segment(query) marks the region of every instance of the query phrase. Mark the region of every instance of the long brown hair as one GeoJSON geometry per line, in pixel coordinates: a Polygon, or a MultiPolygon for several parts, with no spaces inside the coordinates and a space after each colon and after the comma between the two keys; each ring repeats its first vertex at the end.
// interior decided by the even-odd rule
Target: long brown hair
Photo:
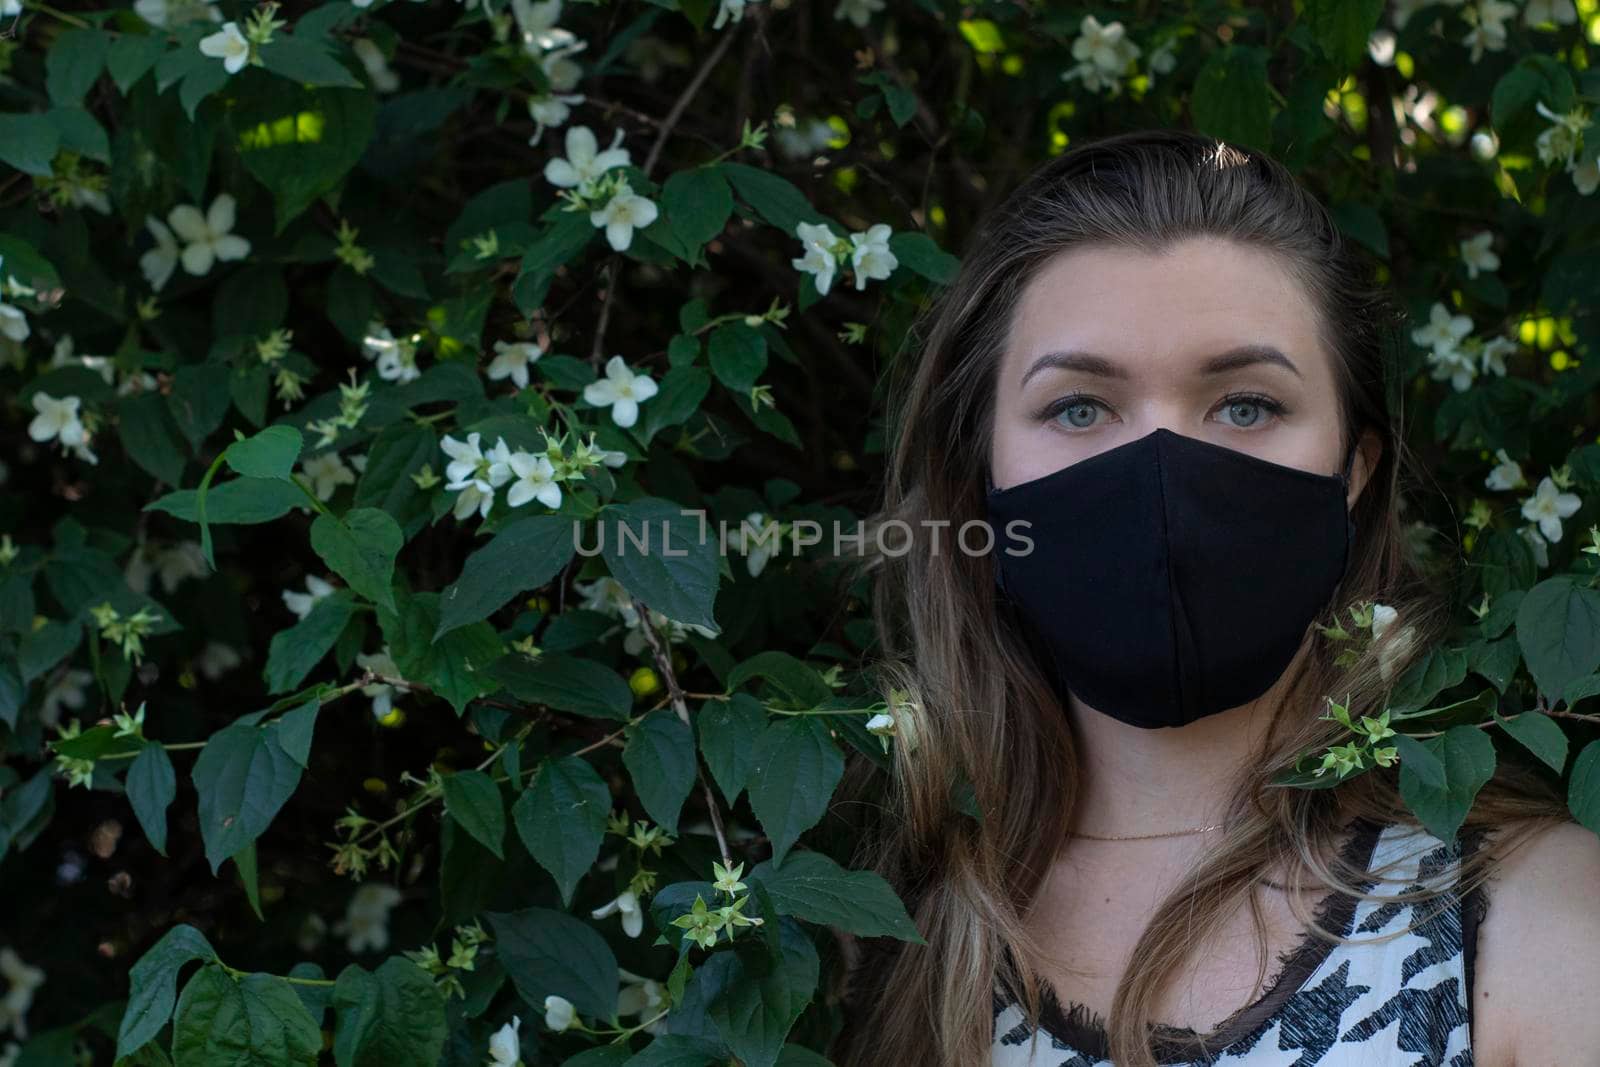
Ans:
{"type": "MultiPolygon", "coordinates": [[[[1398,621],[1380,642],[1314,640],[1257,756],[1230,796],[1227,830],[1153,916],[1134,949],[1111,1005],[1108,1028],[1110,1058],[1126,1067],[1151,1067],[1150,1027],[1161,995],[1192,955],[1241,906],[1249,906],[1263,944],[1266,932],[1255,895],[1267,871],[1285,870],[1290,885],[1322,885],[1363,898],[1362,870],[1346,863],[1336,841],[1353,820],[1412,823],[1398,790],[1398,768],[1374,768],[1329,789],[1276,788],[1269,781],[1301,754],[1348,740],[1339,724],[1321,717],[1323,695],[1349,696],[1350,713],[1379,714],[1395,676],[1441,638],[1449,622],[1451,572],[1426,573],[1408,540],[1401,485],[1422,480],[1406,440],[1393,367],[1402,313],[1318,200],[1277,161],[1213,138],[1175,130],[1130,132],[1077,146],[1041,166],[978,228],[956,279],[919,321],[889,396],[892,442],[881,509],[870,524],[981,521],[997,368],[1020,293],[1044,262],[1067,247],[1087,243],[1152,251],[1192,237],[1224,237],[1276,255],[1316,303],[1324,346],[1334,355],[1346,449],[1370,429],[1384,446],[1353,511],[1356,536],[1349,568],[1321,624],[1350,623],[1349,607],[1374,600],[1398,609],[1398,621]],[[1354,662],[1334,660],[1351,643],[1360,647],[1354,662]]],[[[1038,1020],[1043,953],[1022,921],[1066,835],[1078,791],[1078,757],[1070,725],[1017,630],[996,607],[990,557],[930,548],[931,538],[893,539],[896,554],[869,555],[883,692],[903,690],[917,745],[895,743],[889,776],[856,754],[835,812],[854,824],[855,866],[876,870],[905,900],[927,944],[846,939],[848,967],[836,993],[846,1020],[829,1056],[843,1067],[894,1064],[967,1067],[989,1061],[996,980],[1017,993],[1031,1020],[1038,1020]]],[[[1482,789],[1460,834],[1517,823],[1528,833],[1567,813],[1555,788],[1532,767],[1503,760],[1497,777],[1482,789]]],[[[1479,885],[1505,853],[1505,834],[1497,847],[1468,850],[1457,894],[1479,885]]],[[[1311,936],[1340,940],[1292,905],[1311,936]]],[[[1449,891],[1444,887],[1389,899],[1426,900],[1449,891]]]]}

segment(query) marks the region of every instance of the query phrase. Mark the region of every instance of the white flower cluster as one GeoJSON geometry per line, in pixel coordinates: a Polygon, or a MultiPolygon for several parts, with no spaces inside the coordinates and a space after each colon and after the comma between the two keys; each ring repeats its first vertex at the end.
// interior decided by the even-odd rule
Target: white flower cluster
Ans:
{"type": "MultiPolygon", "coordinates": [[[[1521,516],[1529,522],[1519,531],[1533,549],[1539,567],[1548,567],[1548,544],[1558,543],[1563,535],[1562,520],[1570,517],[1582,506],[1582,499],[1576,494],[1563,491],[1571,485],[1564,468],[1542,478],[1532,496],[1526,497],[1521,504],[1521,516]]],[[[1485,479],[1485,486],[1492,490],[1502,491],[1526,488],[1527,482],[1519,463],[1502,448],[1496,451],[1497,464],[1485,479]]]]}
{"type": "Polygon", "coordinates": [[[159,575],[164,592],[169,595],[187,578],[205,578],[210,573],[200,545],[197,541],[180,541],[169,545],[140,542],[131,553],[123,572],[130,588],[142,594],[148,594],[152,574],[159,575]]]}
{"type": "Polygon", "coordinates": [[[214,0],[136,0],[133,6],[136,14],[153,26],[163,29],[194,21],[222,22],[223,15],[214,5],[214,0]]]}
{"type": "MultiPolygon", "coordinates": [[[[394,685],[379,682],[363,686],[361,692],[372,699],[371,712],[374,718],[387,725],[394,708],[393,703],[394,685]]],[[[356,656],[356,664],[381,676],[404,680],[400,671],[392,656],[390,646],[386,643],[378,653],[361,653],[356,656]]]]}
{"type": "Polygon", "coordinates": [[[602,151],[592,130],[585,126],[571,127],[565,135],[566,157],[547,160],[544,177],[559,188],[574,190],[575,204],[588,208],[591,224],[606,231],[607,241],[615,251],[624,251],[630,246],[634,229],[648,227],[660,214],[655,203],[633,191],[625,175],[608,176],[607,171],[632,164],[630,151],[620,146],[624,136],[622,129],[616,129],[612,144],[602,151]],[[604,203],[596,208],[592,203],[603,199],[604,203]]]}
{"type": "Polygon", "coordinates": [[[897,258],[888,246],[893,230],[885,223],[874,224],[866,230],[850,234],[848,241],[839,237],[825,224],[801,222],[797,225],[796,236],[803,243],[804,255],[791,259],[791,265],[797,269],[813,275],[818,293],[826,296],[839,266],[847,259],[854,273],[856,291],[862,291],[869,279],[887,279],[898,264],[897,258]]]}
{"type": "Polygon", "coordinates": [[[512,0],[513,17],[525,50],[537,60],[549,84],[549,91],[529,97],[528,108],[536,128],[529,145],[538,145],[546,128],[563,126],[570,116],[571,106],[585,102],[585,95],[570,93],[582,76],[582,69],[570,58],[586,48],[588,43],[557,25],[562,16],[562,0],[547,0],[535,3],[528,0],[512,0]]]}
{"type": "Polygon", "coordinates": [[[190,275],[206,275],[218,261],[230,261],[244,259],[251,251],[251,242],[232,233],[236,220],[236,202],[231,194],[223,193],[216,197],[204,216],[197,205],[178,205],[169,212],[166,225],[152,216],[146,218],[146,225],[157,245],[142,255],[139,262],[142,273],[153,289],[158,291],[164,287],[179,261],[190,275]],[[178,243],[180,237],[184,243],[181,250],[178,243]]]}
{"type": "Polygon", "coordinates": [[[1517,345],[1507,337],[1499,336],[1486,340],[1480,337],[1469,336],[1473,328],[1472,320],[1466,315],[1453,315],[1443,303],[1435,302],[1431,309],[1429,323],[1413,330],[1411,336],[1415,343],[1429,350],[1427,360],[1433,367],[1432,377],[1437,380],[1449,380],[1456,391],[1466,391],[1480,373],[1491,373],[1504,377],[1507,373],[1504,357],[1516,351],[1517,345]]]}
{"type": "Polygon", "coordinates": [[[1591,124],[1591,114],[1581,104],[1565,114],[1557,114],[1541,101],[1536,102],[1535,107],[1539,114],[1551,122],[1552,126],[1541,133],[1536,140],[1536,148],[1542,163],[1549,165],[1560,163],[1571,177],[1580,195],[1592,195],[1600,185],[1600,137],[1592,145],[1585,139],[1585,132],[1591,124]]]}
{"type": "Polygon", "coordinates": [[[154,375],[142,370],[122,374],[120,384],[118,380],[118,368],[111,358],[106,356],[78,355],[75,351],[75,343],[71,335],[67,333],[58,340],[53,350],[49,370],[67,366],[80,366],[98,373],[108,385],[114,385],[117,396],[125,396],[138,391],[154,391],[160,386],[154,375]]]}
{"type": "MultiPolygon", "coordinates": [[[[1086,90],[1094,93],[1107,88],[1113,97],[1120,95],[1122,74],[1141,54],[1141,49],[1128,38],[1124,24],[1118,20],[1103,25],[1092,15],[1086,15],[1080,24],[1079,33],[1072,46],[1072,54],[1077,63],[1059,76],[1064,83],[1079,78],[1086,90]]],[[[1169,71],[1170,51],[1161,58],[1161,65],[1169,71]]]]}
{"type": "MultiPolygon", "coordinates": [[[[0,283],[0,336],[17,343],[24,341],[30,336],[31,330],[24,311],[20,308],[6,303],[4,298],[9,294],[14,296],[32,293],[12,276],[2,276],[6,279],[0,283]]],[[[0,267],[3,267],[4,259],[0,256],[0,267]]]]}

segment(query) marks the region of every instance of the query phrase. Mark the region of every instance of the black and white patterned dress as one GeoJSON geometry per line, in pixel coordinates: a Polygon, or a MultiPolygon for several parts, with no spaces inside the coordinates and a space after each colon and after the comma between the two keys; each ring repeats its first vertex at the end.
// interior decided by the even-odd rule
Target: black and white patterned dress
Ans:
{"type": "MultiPolygon", "coordinates": [[[[1281,970],[1266,994],[1230,1017],[1204,1051],[1193,1044],[1194,1030],[1157,1026],[1155,1048],[1161,1064],[1197,1067],[1471,1067],[1472,978],[1478,926],[1488,903],[1479,886],[1457,899],[1441,898],[1421,903],[1356,899],[1333,892],[1316,909],[1323,927],[1356,938],[1385,934],[1418,922],[1413,931],[1384,942],[1336,945],[1308,933],[1280,960],[1281,970]]],[[[1075,1002],[1065,1011],[1046,985],[1038,1032],[1029,1027],[1021,1006],[997,987],[992,1067],[1111,1067],[1102,1019],[1075,1002]]],[[[1396,861],[1382,876],[1399,882],[1368,880],[1362,887],[1386,897],[1413,887],[1454,885],[1460,858],[1481,842],[1482,831],[1463,833],[1449,845],[1414,824],[1359,822],[1344,853],[1370,872],[1396,861]]]]}

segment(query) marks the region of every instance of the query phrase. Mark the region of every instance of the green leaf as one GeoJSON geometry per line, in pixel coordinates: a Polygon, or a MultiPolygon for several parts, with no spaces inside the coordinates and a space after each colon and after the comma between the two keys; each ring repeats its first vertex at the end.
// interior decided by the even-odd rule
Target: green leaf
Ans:
{"type": "Polygon", "coordinates": [[[234,862],[249,903],[258,920],[265,921],[260,899],[259,876],[255,843],[251,842],[231,858],[234,862]]]}
{"type": "Polygon", "coordinates": [[[742,322],[724,323],[712,332],[709,343],[709,361],[714,374],[723,385],[740,397],[746,397],[766,368],[768,359],[766,342],[761,333],[742,322]]]}
{"type": "Polygon", "coordinates": [[[662,209],[674,232],[686,246],[695,251],[721,233],[733,209],[732,190],[716,165],[675,172],[665,181],[661,197],[662,209]]]}
{"type": "Polygon", "coordinates": [[[758,743],[748,785],[752,809],[773,843],[772,861],[778,865],[802,833],[819,822],[843,774],[843,756],[817,716],[790,716],[769,726],[758,743]]]}
{"type": "Polygon", "coordinates": [[[940,285],[948,285],[954,281],[959,271],[961,262],[959,258],[942,250],[930,236],[921,232],[909,231],[895,233],[890,237],[889,246],[899,264],[940,285]]]}
{"type": "Polygon", "coordinates": [[[288,479],[301,452],[303,441],[300,431],[291,426],[273,425],[252,436],[235,442],[224,451],[225,462],[240,476],[264,479],[288,479]]]}
{"type": "Polygon", "coordinates": [[[628,727],[623,759],[647,814],[670,833],[676,834],[681,808],[693,786],[696,775],[695,745],[690,727],[666,710],[646,716],[640,724],[628,727]]]}
{"type": "Polygon", "coordinates": [[[1330,205],[1330,212],[1339,228],[1344,234],[1367,248],[1383,259],[1390,255],[1387,229],[1381,214],[1371,205],[1354,201],[1340,201],[1330,205]]]}
{"type": "Polygon", "coordinates": [[[346,67],[316,44],[291,36],[278,35],[259,49],[261,60],[267,70],[296,82],[308,85],[360,89],[365,87],[346,67]]]}
{"type": "Polygon", "coordinates": [[[648,444],[660,430],[685,422],[698,411],[710,388],[711,377],[700,368],[685,365],[673,367],[661,380],[657,395],[642,407],[642,438],[648,444]]]}
{"type": "Polygon", "coordinates": [[[758,700],[746,693],[736,693],[729,700],[709,700],[694,717],[700,750],[724,798],[731,807],[744,789],[755,761],[755,748],[767,725],[767,715],[758,700]]]}
{"type": "Polygon", "coordinates": [[[1523,598],[1517,611],[1516,636],[1529,670],[1542,693],[1553,696],[1560,694],[1569,683],[1595,672],[1600,665],[1600,592],[1578,584],[1569,577],[1562,576],[1540,581],[1523,598]]]}
{"type": "Polygon", "coordinates": [[[206,938],[194,927],[184,924],[172,928],[138,959],[129,971],[130,995],[119,1026],[116,1054],[119,1058],[132,1054],[156,1036],[171,1016],[176,998],[176,984],[181,967],[195,959],[216,960],[216,953],[206,938]]]}
{"type": "Polygon", "coordinates": [[[612,800],[609,788],[589,762],[578,756],[551,757],[540,764],[533,778],[513,806],[513,816],[518,835],[532,857],[552,875],[561,893],[563,906],[570,907],[574,888],[595,862],[603,840],[612,800]]]}
{"type": "Polygon", "coordinates": [[[152,742],[144,746],[133,760],[126,775],[125,788],[135,814],[152,846],[162,855],[166,856],[167,810],[177,794],[174,768],[162,744],[152,742]]]}
{"type": "Polygon", "coordinates": [[[1589,742],[1581,751],[1573,764],[1568,793],[1568,806],[1577,821],[1595,833],[1600,834],[1600,740],[1589,742]]]}
{"type": "Polygon", "coordinates": [[[621,721],[629,718],[633,702],[632,693],[626,681],[610,668],[596,662],[561,653],[545,652],[531,662],[522,656],[509,656],[497,663],[491,671],[492,677],[507,688],[518,700],[590,717],[621,721]]]}
{"type": "Polygon", "coordinates": [[[280,92],[244,95],[228,116],[239,154],[247,170],[272,192],[276,206],[276,230],[281,231],[318,197],[334,188],[357,162],[373,137],[376,106],[373,94],[364,89],[282,87],[280,92]]]}
{"type": "Polygon", "coordinates": [[[132,86],[154,67],[165,51],[165,42],[159,32],[143,33],[120,32],[111,43],[106,58],[106,67],[119,91],[126,96],[132,86]]]}
{"type": "Polygon", "coordinates": [[[1389,705],[1401,719],[1408,713],[1423,708],[1439,693],[1460,683],[1466,676],[1468,660],[1464,649],[1435,646],[1402,672],[1396,680],[1389,699],[1389,705]]]}
{"type": "Polygon", "coordinates": [[[208,964],[191,978],[180,997],[174,1022],[173,1055],[175,1064],[231,1064],[282,1067],[316,1064],[322,1045],[320,1028],[284,978],[256,972],[236,981],[217,964],[208,964]]]}
{"type": "Polygon", "coordinates": [[[504,526],[489,543],[469,556],[458,580],[444,590],[440,596],[441,616],[435,638],[462,625],[482,620],[523,592],[542,586],[565,567],[574,554],[573,535],[575,520],[555,515],[539,515],[516,519],[504,526]]]}
{"type": "Polygon", "coordinates": [[[1499,692],[1505,691],[1521,662],[1521,651],[1516,641],[1509,636],[1495,641],[1477,641],[1466,649],[1470,669],[1491,682],[1499,692]]]}
{"type": "Polygon", "coordinates": [[[832,697],[832,690],[816,670],[790,654],[775,650],[758,653],[741,662],[729,672],[726,683],[729,689],[736,689],[754,678],[764,678],[800,707],[815,707],[827,703],[832,697]]]}
{"type": "Polygon", "coordinates": [[[511,977],[521,998],[530,1005],[542,1006],[545,996],[555,993],[568,999],[579,1013],[602,1020],[609,1019],[617,1007],[619,976],[616,958],[604,939],[590,925],[562,912],[546,908],[533,907],[509,913],[485,912],[485,916],[494,934],[499,962],[511,977]]]}
{"type": "Polygon", "coordinates": [[[602,554],[613,577],[651,608],[682,624],[718,629],[712,612],[720,577],[715,539],[702,536],[697,518],[669,500],[643,496],[623,506],[602,513],[602,554]]]}
{"type": "Polygon", "coordinates": [[[274,634],[270,642],[267,662],[263,675],[271,695],[293,691],[333,647],[355,610],[354,602],[347,590],[337,590],[315,602],[305,618],[292,627],[274,634]]]}
{"type": "Polygon", "coordinates": [[[1227,45],[1213,51],[1197,75],[1191,101],[1191,114],[1197,130],[1243,146],[1265,151],[1271,148],[1271,94],[1267,74],[1267,51],[1259,46],[1227,45]]]}
{"type": "Polygon", "coordinates": [[[104,68],[108,53],[109,39],[105,33],[96,29],[70,29],[57,36],[46,58],[46,88],[51,101],[59,105],[79,105],[104,68]]]}
{"type": "Polygon", "coordinates": [[[1538,113],[1536,105],[1542,102],[1546,108],[1558,114],[1565,113],[1573,108],[1575,90],[1570,73],[1565,64],[1555,57],[1535,52],[1524,56],[1496,82],[1490,100],[1491,123],[1503,139],[1531,146],[1534,137],[1548,127],[1548,120],[1538,113]]]}
{"type": "Polygon", "coordinates": [[[1446,787],[1447,781],[1444,765],[1429,747],[1406,733],[1397,733],[1394,737],[1387,739],[1398,751],[1402,766],[1407,767],[1422,784],[1432,789],[1442,789],[1446,787]]]}
{"type": "Polygon", "coordinates": [[[787,1036],[799,1016],[814,995],[820,973],[820,961],[811,939],[792,920],[780,923],[781,955],[759,974],[736,953],[721,953],[712,958],[730,969],[718,996],[711,1002],[709,1014],[717,1030],[739,1061],[751,1067],[775,1067],[787,1036]]]}
{"type": "Polygon", "coordinates": [[[891,936],[917,944],[926,944],[898,896],[884,879],[870,871],[846,870],[826,855],[813,851],[798,851],[776,869],[769,860],[755,866],[746,877],[749,882],[762,882],[778,912],[809,922],[836,927],[860,936],[891,936]]]}
{"type": "Polygon", "coordinates": [[[395,610],[393,580],[395,559],[404,543],[403,533],[393,519],[383,511],[373,508],[354,508],[338,520],[321,512],[313,522],[311,529],[311,546],[330,568],[346,580],[354,591],[391,610],[395,610]]]}
{"type": "Polygon", "coordinates": [[[431,977],[407,958],[391,957],[370,974],[354,963],[339,973],[334,989],[335,1028],[333,1051],[337,1067],[437,1067],[447,1035],[444,999],[431,977]]]}
{"type": "Polygon", "coordinates": [[[57,128],[47,117],[37,114],[2,114],[0,118],[0,162],[34,177],[49,177],[52,173],[51,163],[59,149],[59,136],[57,128]]]}
{"type": "Polygon", "coordinates": [[[499,858],[504,859],[503,843],[505,828],[505,815],[503,799],[499,787],[489,775],[477,770],[467,770],[441,776],[441,784],[445,808],[458,824],[499,858]]]}
{"type": "Polygon", "coordinates": [[[1496,759],[1493,744],[1481,728],[1459,725],[1423,742],[1443,765],[1446,782],[1443,788],[1429,786],[1402,760],[1400,772],[1401,797],[1430,833],[1446,842],[1453,841],[1479,790],[1494,774],[1496,759]]]}
{"type": "Polygon", "coordinates": [[[1383,0],[1307,0],[1306,13],[1317,44],[1339,72],[1350,70],[1359,65],[1366,55],[1370,35],[1376,27],[1384,5],[1383,0]]]}
{"type": "Polygon", "coordinates": [[[1529,710],[1507,718],[1496,713],[1495,719],[1508,734],[1559,774],[1564,770],[1569,744],[1567,736],[1552,718],[1536,710],[1529,710]]]}
{"type": "MultiPolygon", "coordinates": [[[[206,490],[206,520],[212,524],[260,524],[280,518],[295,507],[307,504],[307,500],[302,491],[289,482],[257,479],[235,479],[206,490]]],[[[144,510],[162,511],[190,522],[198,522],[197,489],[180,489],[165,495],[145,506],[144,510]]]]}
{"type": "Polygon", "coordinates": [[[503,684],[496,680],[490,667],[505,656],[501,640],[489,623],[480,622],[457,628],[436,641],[431,638],[439,624],[439,593],[404,593],[396,595],[398,614],[378,606],[379,623],[404,678],[430,686],[434,693],[448,701],[459,717],[470,700],[503,684]]]}
{"type": "MultiPolygon", "coordinates": [[[[153,391],[130,394],[117,402],[119,436],[129,458],[159,481],[175,486],[181,483],[186,462],[185,445],[162,397],[153,391]]],[[[208,500],[208,519],[215,521],[210,514],[212,500],[208,500]]]]}
{"type": "Polygon", "coordinates": [[[738,194],[753,210],[770,224],[797,240],[797,227],[800,222],[823,223],[830,221],[815,209],[802,192],[789,181],[774,173],[739,163],[725,162],[719,165],[724,176],[730,180],[738,194]]]}
{"type": "Polygon", "coordinates": [[[169,410],[182,433],[196,450],[220,426],[231,404],[230,380],[231,371],[228,366],[216,363],[182,365],[175,373],[172,392],[167,396],[169,410]]]}
{"type": "Polygon", "coordinates": [[[285,752],[303,768],[307,767],[313,738],[315,724],[320,708],[320,699],[314,695],[310,700],[298,707],[284,713],[277,721],[278,739],[285,752]]]}
{"type": "Polygon", "coordinates": [[[207,742],[193,768],[192,777],[199,795],[199,820],[207,858],[214,874],[224,861],[258,838],[298,786],[303,768],[282,748],[276,723],[265,727],[237,722],[215,733],[207,742]]]}

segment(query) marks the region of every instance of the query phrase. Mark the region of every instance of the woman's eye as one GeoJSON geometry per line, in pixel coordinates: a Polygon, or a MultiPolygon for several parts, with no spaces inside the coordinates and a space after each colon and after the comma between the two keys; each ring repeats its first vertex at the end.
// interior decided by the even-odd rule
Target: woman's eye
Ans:
{"type": "Polygon", "coordinates": [[[1070,401],[1061,408],[1055,418],[1065,425],[1075,428],[1085,428],[1093,424],[1098,405],[1094,401],[1084,400],[1070,401]]]}
{"type": "Polygon", "coordinates": [[[1237,427],[1246,428],[1265,422],[1272,413],[1272,405],[1263,400],[1242,398],[1226,402],[1222,410],[1227,413],[1229,421],[1237,427]]]}

